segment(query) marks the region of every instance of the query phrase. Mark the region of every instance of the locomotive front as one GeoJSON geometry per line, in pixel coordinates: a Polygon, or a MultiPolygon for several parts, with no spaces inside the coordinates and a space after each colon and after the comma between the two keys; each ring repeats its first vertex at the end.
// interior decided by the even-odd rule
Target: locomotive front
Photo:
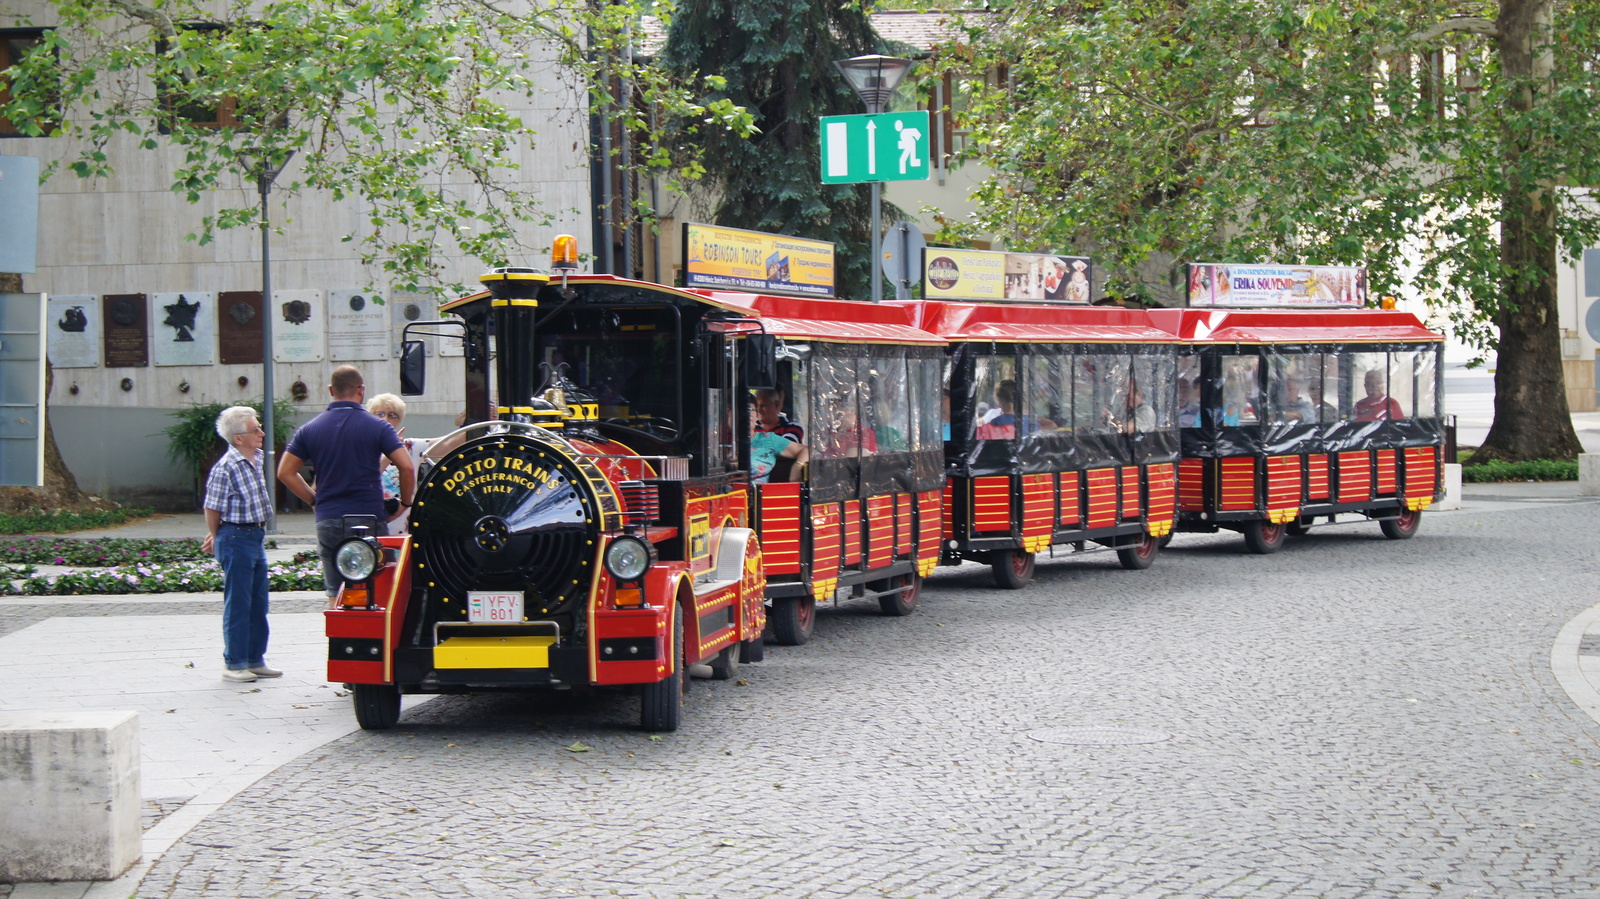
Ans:
{"type": "MultiPolygon", "coordinates": [[[[341,567],[351,582],[326,615],[330,648],[329,679],[350,685],[361,726],[381,730],[398,722],[401,694],[611,686],[635,688],[641,695],[641,724],[648,730],[676,729],[688,665],[704,662],[725,673],[758,642],[765,617],[758,541],[742,523],[742,499],[720,482],[702,484],[688,477],[689,455],[660,435],[662,418],[631,409],[628,424],[603,434],[602,403],[562,375],[564,366],[543,365],[543,382],[534,387],[538,298],[550,278],[527,270],[503,270],[484,277],[491,291],[451,304],[463,342],[469,424],[435,443],[452,446],[419,481],[407,535],[354,537],[341,548],[341,567]],[[488,409],[491,382],[508,405],[488,409]],[[623,441],[651,440],[646,457],[623,441]],[[491,330],[499,351],[491,355],[491,330]]],[[[549,305],[571,314],[585,303],[564,286],[549,305]]],[[[584,347],[571,326],[560,329],[561,348],[576,355],[584,347]]],[[[650,328],[624,326],[605,333],[651,334],[650,328]]]]}

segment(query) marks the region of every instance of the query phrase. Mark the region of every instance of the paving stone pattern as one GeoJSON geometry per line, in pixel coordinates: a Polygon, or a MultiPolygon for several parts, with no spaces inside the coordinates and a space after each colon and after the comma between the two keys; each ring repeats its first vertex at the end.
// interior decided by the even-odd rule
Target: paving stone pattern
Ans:
{"type": "Polygon", "coordinates": [[[929,580],[917,615],[890,620],[862,601],[822,612],[811,646],[769,649],[767,662],[743,668],[742,681],[694,683],[681,732],[655,738],[636,730],[637,702],[621,695],[443,697],[409,712],[396,731],[349,735],[275,771],[206,819],[163,856],[138,889],[138,897],[622,896],[627,897],[1589,897],[1600,895],[1600,728],[1571,703],[1550,672],[1550,645],[1561,625],[1596,601],[1598,504],[1536,504],[1498,511],[1427,516],[1416,540],[1387,542],[1373,525],[1317,531],[1273,556],[1246,555],[1237,535],[1181,536],[1148,572],[1122,572],[1111,553],[1042,562],[1028,590],[998,591],[980,566],[943,569],[929,580]],[[1172,739],[1137,745],[1060,745],[1029,735],[1078,726],[1156,729],[1172,739]]]}

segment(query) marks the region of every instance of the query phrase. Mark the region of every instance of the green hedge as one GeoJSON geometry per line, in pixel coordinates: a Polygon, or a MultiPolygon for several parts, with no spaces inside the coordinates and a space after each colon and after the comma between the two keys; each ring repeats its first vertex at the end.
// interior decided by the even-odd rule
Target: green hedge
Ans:
{"type": "Polygon", "coordinates": [[[27,563],[64,566],[95,567],[202,560],[210,557],[201,551],[201,541],[193,538],[171,539],[145,539],[111,538],[96,540],[27,536],[9,540],[0,540],[0,563],[27,563]]]}
{"type": "Polygon", "coordinates": [[[67,532],[118,526],[154,514],[152,509],[118,509],[109,511],[91,512],[58,512],[14,515],[10,514],[0,514],[0,535],[43,534],[67,532]]]}
{"type": "Polygon", "coordinates": [[[1574,461],[1546,460],[1534,460],[1522,462],[1492,461],[1475,464],[1464,464],[1462,470],[1463,482],[1480,483],[1516,481],[1576,481],[1578,477],[1578,464],[1574,461]]]}

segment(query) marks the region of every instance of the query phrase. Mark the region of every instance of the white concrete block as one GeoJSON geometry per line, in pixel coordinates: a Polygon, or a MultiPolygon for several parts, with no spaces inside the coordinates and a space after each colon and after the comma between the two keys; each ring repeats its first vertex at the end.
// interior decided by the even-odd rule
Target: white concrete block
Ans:
{"type": "Polygon", "coordinates": [[[1593,496],[1600,496],[1600,454],[1592,453],[1585,453],[1578,456],[1580,495],[1593,496]]]}
{"type": "Polygon", "coordinates": [[[75,711],[67,712],[0,712],[0,834],[5,835],[0,853],[0,883],[113,880],[139,859],[141,848],[140,754],[137,713],[129,711],[75,711]]]}
{"type": "Polygon", "coordinates": [[[1442,499],[1430,507],[1431,510],[1440,511],[1458,510],[1462,508],[1462,468],[1461,464],[1446,463],[1443,467],[1444,494],[1442,499]]]}

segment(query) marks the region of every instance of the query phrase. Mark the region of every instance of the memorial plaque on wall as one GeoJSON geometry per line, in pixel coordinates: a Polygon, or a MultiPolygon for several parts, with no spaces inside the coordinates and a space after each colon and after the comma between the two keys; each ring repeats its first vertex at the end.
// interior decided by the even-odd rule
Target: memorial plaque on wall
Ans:
{"type": "Polygon", "coordinates": [[[154,293],[152,300],[153,361],[156,366],[209,365],[215,361],[216,295],[210,292],[154,293]]]}
{"type": "Polygon", "coordinates": [[[324,298],[321,290],[284,290],[273,292],[271,310],[275,317],[273,327],[274,358],[276,362],[285,363],[319,362],[324,358],[324,298]]]}
{"type": "Polygon", "coordinates": [[[339,362],[389,359],[389,316],[381,295],[359,290],[329,290],[328,295],[328,349],[330,361],[339,362]]]}
{"type": "Polygon", "coordinates": [[[106,368],[131,367],[143,367],[149,365],[149,347],[147,321],[147,299],[145,294],[128,294],[124,295],[107,295],[102,298],[104,351],[106,368]]]}
{"type": "Polygon", "coordinates": [[[48,357],[53,368],[93,368],[99,365],[101,325],[101,310],[96,296],[49,296],[46,324],[48,357]]]}
{"type": "MultiPolygon", "coordinates": [[[[424,293],[395,292],[389,298],[392,331],[391,338],[391,349],[393,357],[400,358],[405,325],[419,321],[438,321],[438,316],[430,311],[437,307],[431,295],[424,293]]],[[[435,353],[435,336],[419,334],[414,331],[411,339],[421,341],[425,347],[425,354],[432,357],[435,353]]],[[[431,328],[435,331],[444,329],[431,328]]]]}
{"type": "Polygon", "coordinates": [[[230,291],[217,294],[219,356],[221,364],[262,364],[263,358],[262,298],[260,291],[230,291]]]}

